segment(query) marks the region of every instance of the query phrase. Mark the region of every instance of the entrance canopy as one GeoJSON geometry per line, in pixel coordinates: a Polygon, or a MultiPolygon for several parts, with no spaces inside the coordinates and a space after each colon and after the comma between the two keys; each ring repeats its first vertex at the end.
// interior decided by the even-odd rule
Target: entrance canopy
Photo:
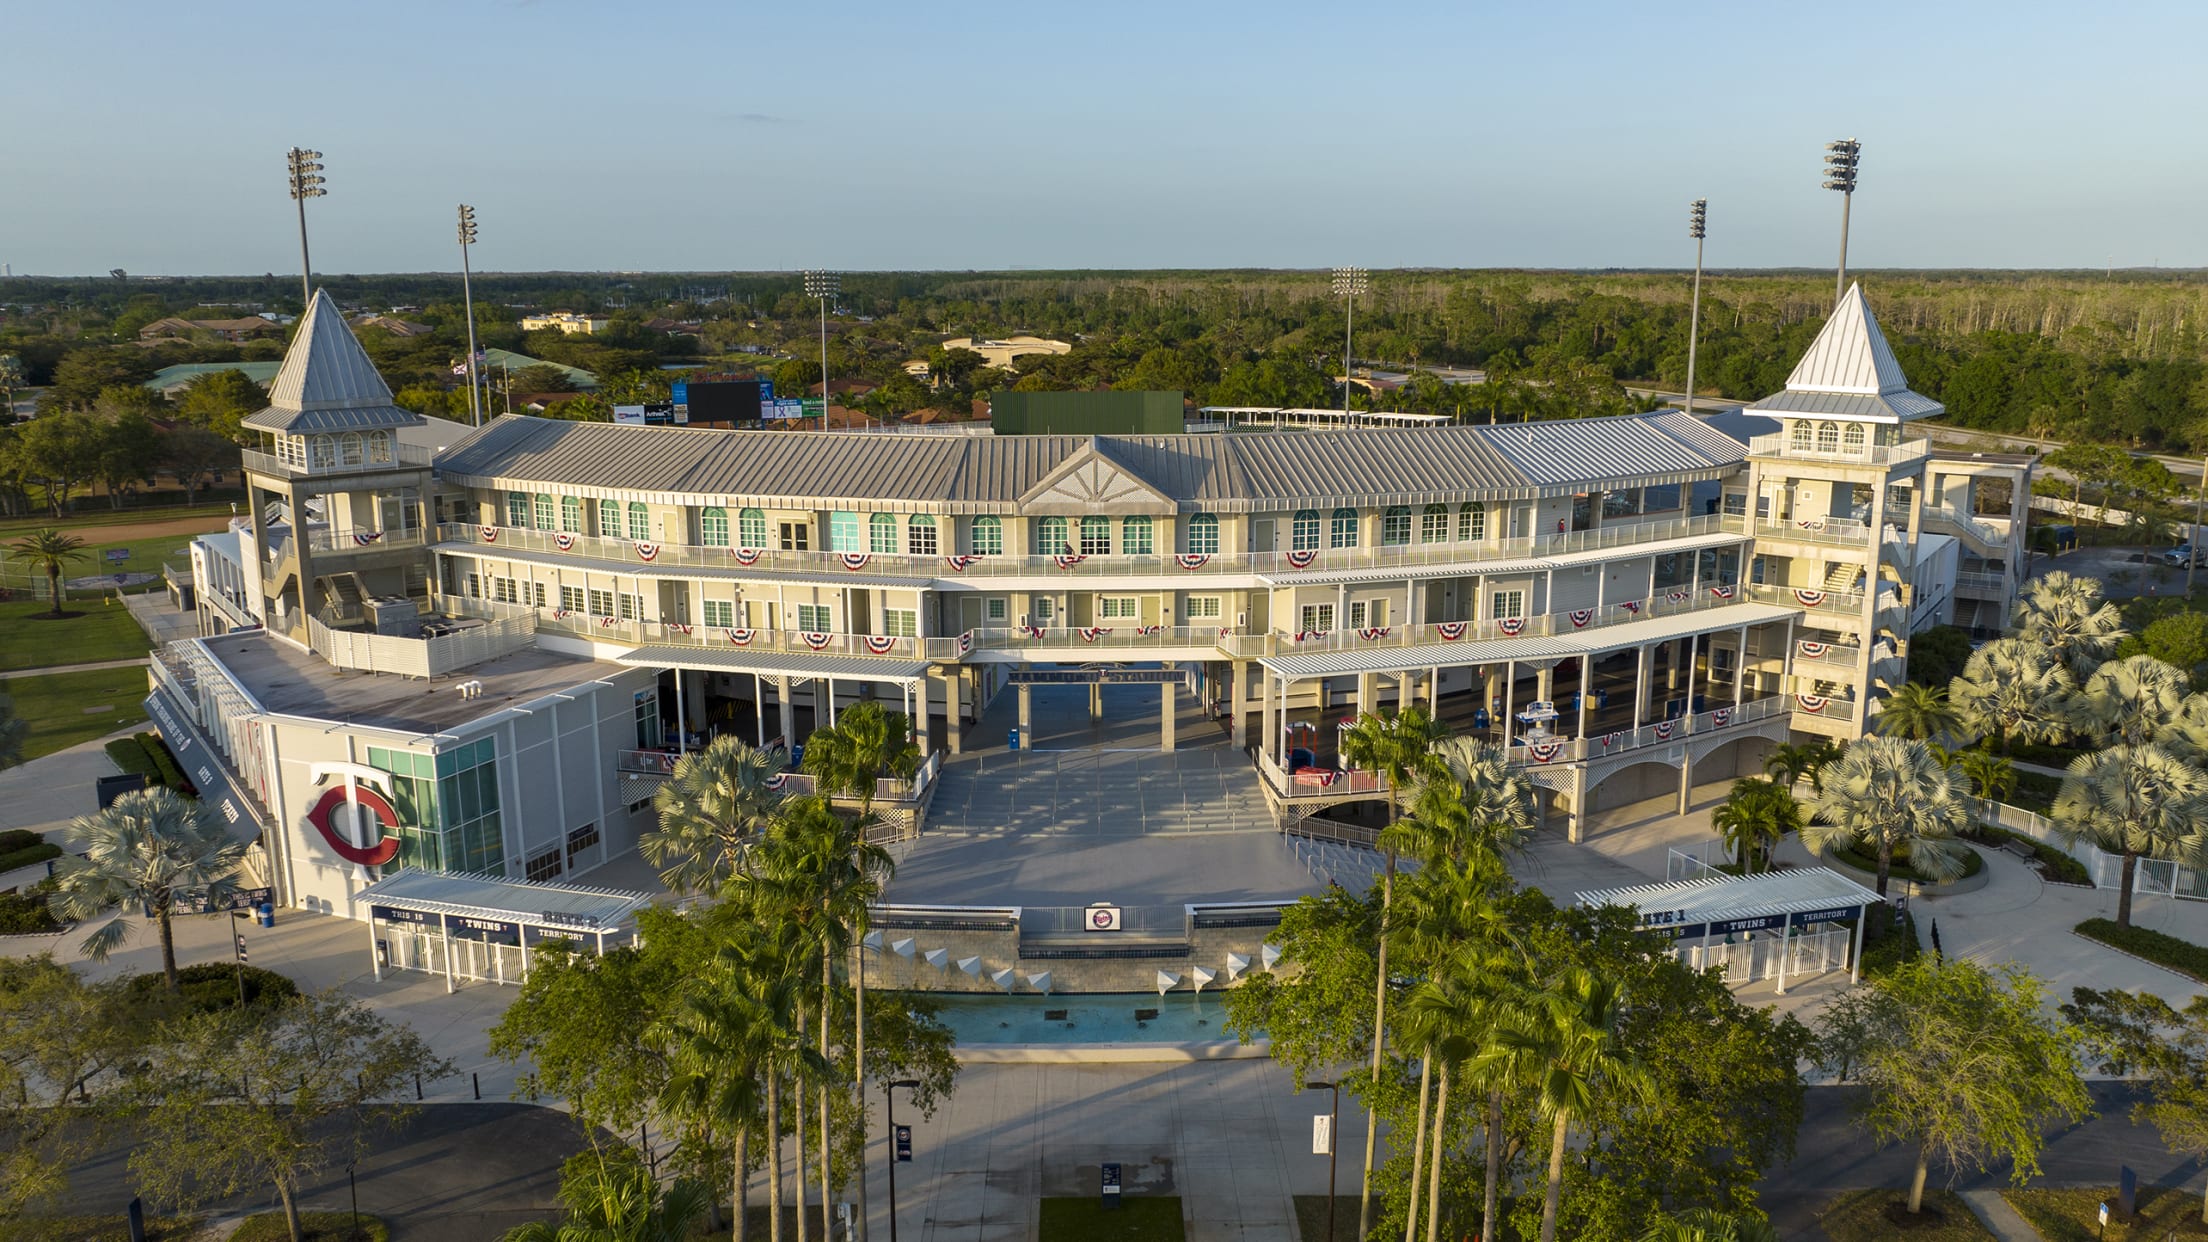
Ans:
{"type": "Polygon", "coordinates": [[[1612,905],[1637,907],[1644,929],[1665,930],[1680,938],[1727,934],[1787,926],[1795,927],[1860,917],[1865,907],[1883,903],[1876,892],[1827,867],[1807,867],[1750,876],[1715,876],[1583,892],[1575,898],[1580,906],[1612,905]]]}
{"type": "Polygon", "coordinates": [[[568,884],[532,883],[481,873],[435,873],[407,867],[361,890],[355,898],[370,904],[373,918],[416,923],[414,919],[391,919],[389,912],[404,912],[533,929],[544,935],[601,934],[626,929],[637,910],[651,903],[651,894],[568,884]]]}
{"type": "Polygon", "coordinates": [[[931,667],[927,662],[866,657],[784,652],[756,652],[695,646],[655,645],[636,648],[614,657],[617,663],[636,667],[689,669],[803,679],[811,678],[908,684],[921,681],[931,667]]]}

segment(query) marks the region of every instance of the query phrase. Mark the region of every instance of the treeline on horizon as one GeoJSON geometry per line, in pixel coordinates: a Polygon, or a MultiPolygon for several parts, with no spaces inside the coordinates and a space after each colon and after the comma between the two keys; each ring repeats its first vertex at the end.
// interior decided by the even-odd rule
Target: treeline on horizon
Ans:
{"type": "MultiPolygon", "coordinates": [[[[1337,402],[1344,312],[1325,271],[846,272],[830,325],[830,372],[881,386],[858,403],[889,416],[998,388],[1178,388],[1205,404],[1322,405],[1337,402]],[[1022,332],[1074,341],[1070,355],[1024,359],[1014,375],[943,356],[942,339],[1022,332]],[[915,357],[956,376],[951,392],[904,380],[902,363],[915,357]]],[[[2208,451],[2208,347],[2198,327],[2208,309],[2208,271],[1858,271],[1866,293],[1914,387],[1948,405],[1950,422],[1993,432],[2101,442],[2154,451],[2208,451]]],[[[1490,372],[1488,385],[1447,385],[1420,377],[1375,404],[1482,420],[1578,416],[1633,408],[1620,385],[1683,386],[1691,276],[1687,272],[1375,271],[1355,317],[1358,366],[1473,367],[1490,372]]],[[[648,395],[660,366],[692,364],[714,371],[763,365],[783,383],[817,380],[817,308],[797,273],[479,273],[475,277],[479,339],[606,374],[629,375],[621,391],[648,395]],[[616,332],[597,340],[519,334],[518,314],[539,308],[612,312],[616,332]],[[651,316],[699,323],[693,336],[650,336],[637,330],[651,316]]],[[[0,352],[19,355],[28,383],[52,383],[67,354],[126,342],[149,361],[215,361],[261,351],[213,342],[138,347],[134,330],[155,317],[206,308],[297,311],[296,276],[173,278],[11,278],[0,283],[0,352]]],[[[1831,309],[1829,272],[1706,272],[1697,385],[1704,395],[1749,400],[1776,391],[1831,309]]],[[[455,275],[331,275],[321,282],[347,307],[404,308],[437,331],[405,343],[370,342],[395,389],[446,387],[465,327],[455,275]]]]}

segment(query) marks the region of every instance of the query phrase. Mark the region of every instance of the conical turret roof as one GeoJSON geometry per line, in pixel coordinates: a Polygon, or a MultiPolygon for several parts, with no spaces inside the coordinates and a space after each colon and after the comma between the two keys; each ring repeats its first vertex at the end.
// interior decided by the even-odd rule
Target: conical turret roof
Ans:
{"type": "Polygon", "coordinates": [[[1788,378],[1785,390],[1748,406],[1749,411],[1785,415],[1826,415],[1866,421],[1908,421],[1943,412],[1943,405],[1910,389],[1905,374],[1863,297],[1859,284],[1851,284],[1830,318],[1788,378]]]}
{"type": "Polygon", "coordinates": [[[244,420],[245,426],[261,430],[295,433],[422,425],[422,417],[393,404],[391,393],[326,290],[316,291],[270,390],[270,406],[244,420]]]}

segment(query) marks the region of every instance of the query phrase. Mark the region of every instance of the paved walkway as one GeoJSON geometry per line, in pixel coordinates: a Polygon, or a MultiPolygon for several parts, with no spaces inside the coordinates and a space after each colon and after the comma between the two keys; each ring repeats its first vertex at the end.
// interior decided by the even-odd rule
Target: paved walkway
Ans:
{"type": "MultiPolygon", "coordinates": [[[[119,772],[103,750],[107,741],[130,734],[140,726],[134,726],[0,771],[0,828],[24,828],[51,833],[64,828],[72,818],[97,811],[95,784],[98,778],[119,772]]],[[[58,836],[51,839],[66,846],[67,840],[58,836]]]]}
{"type": "Polygon", "coordinates": [[[45,666],[13,670],[6,674],[7,677],[23,677],[82,672],[97,671],[146,665],[151,660],[150,656],[128,659],[45,666]]]}
{"type": "Polygon", "coordinates": [[[1960,1191],[1959,1195],[2000,1242],[2043,1242],[2043,1235],[2012,1207],[1996,1188],[1975,1188],[1960,1191]]]}

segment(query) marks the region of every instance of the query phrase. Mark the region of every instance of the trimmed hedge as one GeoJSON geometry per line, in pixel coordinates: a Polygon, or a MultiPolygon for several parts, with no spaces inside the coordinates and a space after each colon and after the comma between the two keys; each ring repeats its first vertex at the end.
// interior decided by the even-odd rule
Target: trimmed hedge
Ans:
{"type": "Polygon", "coordinates": [[[2208,948],[2158,931],[2137,927],[2121,928],[2111,919],[2097,917],[2080,923],[2074,930],[2080,935],[2176,971],[2208,984],[2208,948]]]}
{"type": "MultiPolygon", "coordinates": [[[[237,1004],[239,967],[234,963],[212,961],[179,968],[179,986],[182,1003],[194,1012],[207,1012],[231,1008],[237,1004]]],[[[243,968],[247,1004],[288,1000],[299,996],[298,986],[291,978],[276,972],[248,965],[243,968]]],[[[156,972],[133,977],[129,986],[135,995],[149,1002],[166,995],[165,974],[156,972]]]]}
{"type": "Polygon", "coordinates": [[[42,843],[44,839],[42,834],[31,830],[19,828],[0,830],[0,854],[6,854],[42,843]]]}
{"type": "Polygon", "coordinates": [[[31,846],[0,855],[0,873],[61,857],[64,852],[58,845],[42,842],[31,846]]]}
{"type": "Polygon", "coordinates": [[[58,931],[61,925],[48,908],[47,901],[50,885],[50,881],[26,893],[14,892],[0,893],[0,935],[32,935],[58,931]]]}
{"type": "Polygon", "coordinates": [[[184,774],[164,740],[157,734],[150,732],[142,732],[134,735],[134,739],[139,741],[155,765],[158,777],[163,784],[182,793],[196,795],[196,787],[184,774]]]}
{"type": "Polygon", "coordinates": [[[2036,861],[2041,864],[2049,880],[2089,887],[2093,886],[2092,878],[2084,865],[2063,851],[2033,838],[1990,824],[1980,823],[1973,831],[1963,834],[1966,839],[1998,849],[2011,842],[2021,843],[2030,848],[2036,861]]]}
{"type": "Polygon", "coordinates": [[[159,783],[159,770],[142,740],[146,735],[138,734],[129,737],[110,740],[103,748],[110,759],[124,774],[144,776],[149,784],[159,783]]]}
{"type": "MultiPolygon", "coordinates": [[[[353,1230],[353,1214],[349,1212],[311,1212],[301,1211],[302,1235],[307,1242],[388,1242],[388,1227],[380,1217],[364,1213],[358,1214],[359,1232],[353,1230]]],[[[250,1216],[230,1237],[233,1242],[290,1242],[288,1224],[282,1210],[250,1216]]]]}
{"type": "MultiPolygon", "coordinates": [[[[1836,846],[1827,851],[1836,859],[1858,869],[1875,875],[1877,868],[1876,857],[1851,846],[1836,846]]],[[[1925,884],[1939,883],[1919,873],[1907,863],[1904,856],[1898,856],[1890,863],[1889,880],[1905,880],[1925,884]]],[[[1983,868],[1985,859],[1974,850],[1966,849],[1963,870],[1958,880],[1977,875],[1983,868]]]]}

